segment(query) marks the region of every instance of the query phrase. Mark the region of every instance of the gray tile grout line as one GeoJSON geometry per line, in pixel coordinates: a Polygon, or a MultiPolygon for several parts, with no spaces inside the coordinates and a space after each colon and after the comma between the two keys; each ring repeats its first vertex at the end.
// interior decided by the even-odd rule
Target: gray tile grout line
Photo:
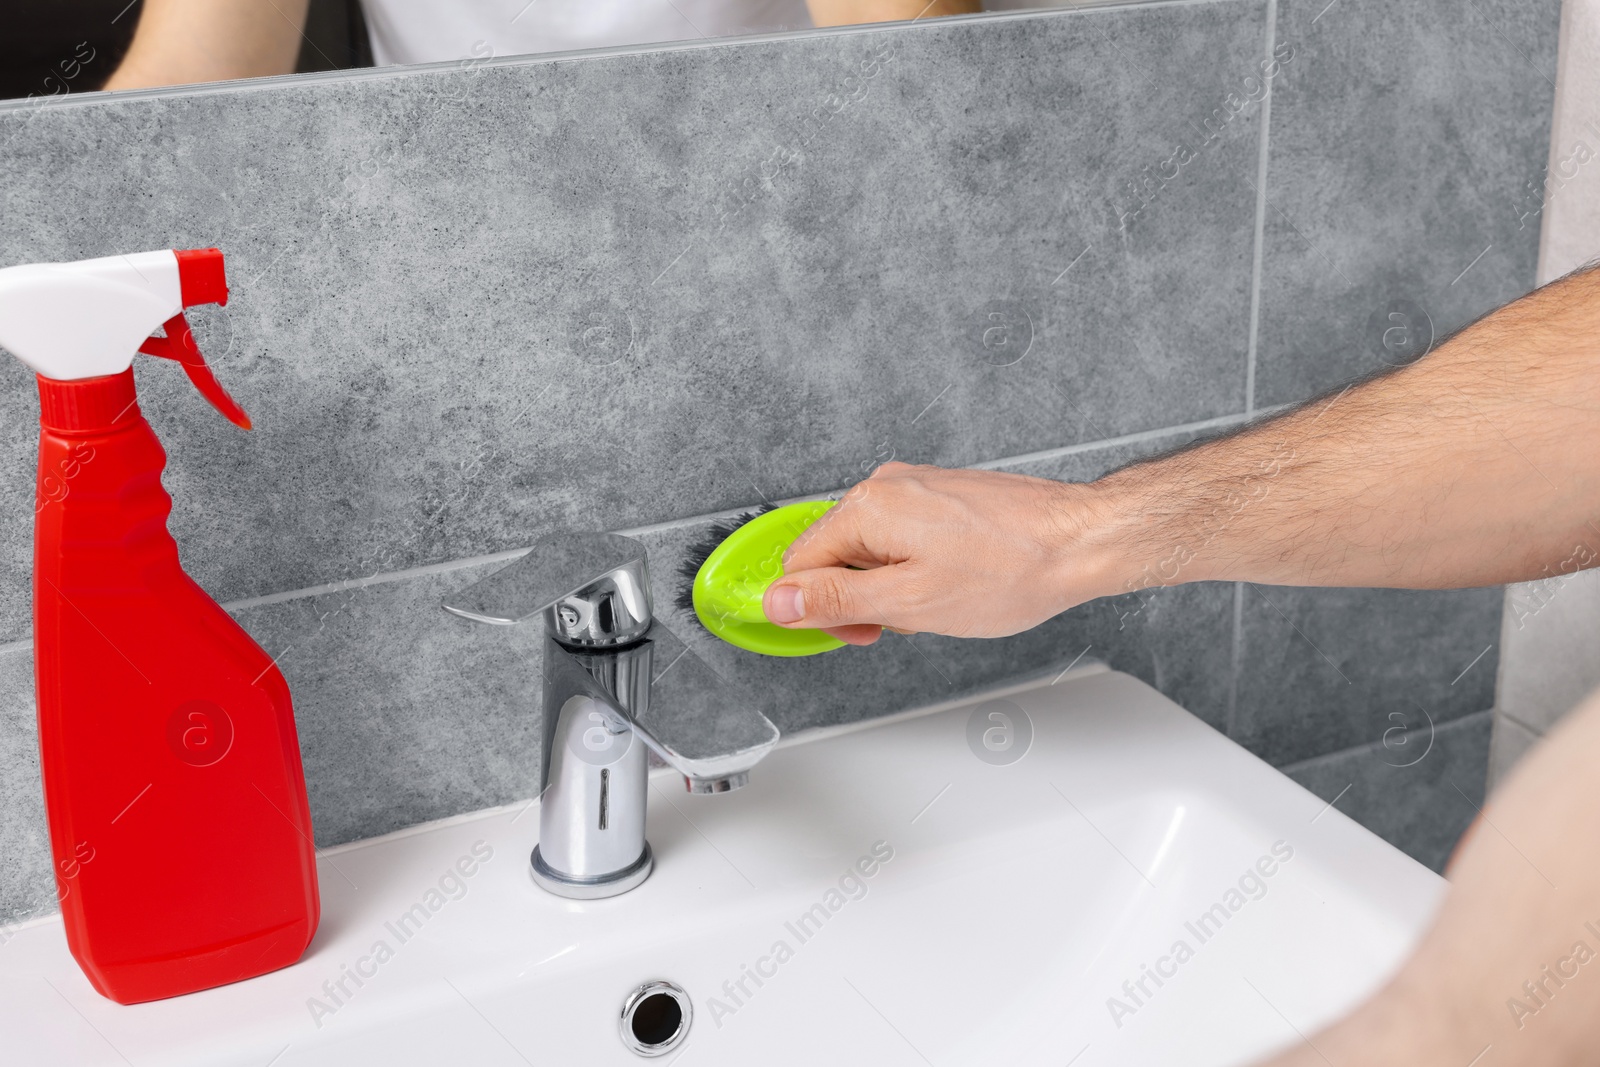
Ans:
{"type": "MultiPolygon", "coordinates": [[[[1260,108],[1260,130],[1255,189],[1256,197],[1253,236],[1252,269],[1246,360],[1245,395],[1245,411],[1248,420],[1256,415],[1256,389],[1260,336],[1261,291],[1264,272],[1266,196],[1270,159],[1270,126],[1273,91],[1270,83],[1260,108]]],[[[1231,669],[1226,727],[1228,737],[1235,737],[1238,703],[1238,686],[1242,657],[1243,583],[1235,582],[1231,669]]],[[[1270,60],[1276,45],[1278,0],[1265,0],[1265,48],[1263,58],[1270,60]]]]}
{"type": "Polygon", "coordinates": [[[1527,731],[1540,739],[1544,738],[1549,727],[1541,729],[1532,725],[1515,715],[1498,706],[1498,702],[1495,707],[1490,709],[1497,719],[1502,718],[1527,731]]]}
{"type": "MultiPolygon", "coordinates": [[[[1274,768],[1287,775],[1292,771],[1306,768],[1366,750],[1373,750],[1383,747],[1382,740],[1373,742],[1366,742],[1284,764],[1274,764],[1274,768]]],[[[1468,713],[1438,724],[1435,732],[1443,732],[1462,725],[1481,716],[1494,716],[1497,710],[1491,707],[1468,713]]]]}
{"type": "Polygon", "coordinates": [[[483,555],[463,558],[394,571],[377,573],[363,578],[355,578],[298,589],[224,602],[221,606],[230,611],[235,611],[281,603],[376,585],[396,583],[430,575],[450,572],[484,564],[510,561],[526,553],[530,546],[521,546],[514,549],[483,555]]]}
{"type": "Polygon", "coordinates": [[[966,469],[989,470],[1006,466],[1037,462],[1150,441],[1169,436],[1212,429],[1224,429],[1245,424],[1251,418],[1250,414],[1242,411],[1201,421],[1142,431],[1116,437],[1064,446],[972,464],[966,469]]]}
{"type": "MultiPolygon", "coordinates": [[[[253,597],[223,602],[222,606],[231,612],[278,604],[377,585],[389,584],[466,569],[475,566],[512,560],[526,553],[530,546],[522,546],[510,550],[458,559],[253,597]]],[[[1143,431],[1093,442],[1081,443],[974,464],[968,469],[992,469],[1065,457],[1148,442],[1165,437],[1242,425],[1251,417],[1242,412],[1197,422],[1143,431]]],[[[742,515],[750,510],[748,505],[716,512],[701,514],[615,531],[623,535],[636,537],[669,531],[742,515]]],[[[32,648],[31,638],[0,644],[0,655],[32,648]]],[[[827,492],[782,500],[775,503],[826,498],[827,492]]]]}
{"type": "Polygon", "coordinates": [[[1239,679],[1243,656],[1242,639],[1242,630],[1244,582],[1234,582],[1231,652],[1231,666],[1228,693],[1228,704],[1225,723],[1225,735],[1231,739],[1236,738],[1239,679]]]}
{"type": "MultiPolygon", "coordinates": [[[[1264,272],[1264,234],[1266,214],[1266,195],[1270,150],[1270,121],[1273,90],[1270,81],[1260,107],[1259,116],[1260,128],[1256,179],[1251,288],[1246,360],[1245,409],[1247,415],[1254,414],[1259,342],[1262,279],[1264,272]]],[[[1277,0],[1266,0],[1264,60],[1271,60],[1276,43],[1277,0]]]]}

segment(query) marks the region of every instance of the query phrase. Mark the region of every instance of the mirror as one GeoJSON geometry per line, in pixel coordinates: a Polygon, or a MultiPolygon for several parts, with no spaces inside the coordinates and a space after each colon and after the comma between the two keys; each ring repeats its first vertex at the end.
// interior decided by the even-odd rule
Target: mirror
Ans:
{"type": "Polygon", "coordinates": [[[927,19],[1025,7],[1074,6],[1075,0],[229,0],[52,0],[47,4],[20,5],[9,15],[7,40],[0,44],[0,98],[47,97],[101,89],[122,90],[363,67],[436,62],[478,63],[510,56],[693,41],[721,37],[805,31],[812,28],[927,19]]]}

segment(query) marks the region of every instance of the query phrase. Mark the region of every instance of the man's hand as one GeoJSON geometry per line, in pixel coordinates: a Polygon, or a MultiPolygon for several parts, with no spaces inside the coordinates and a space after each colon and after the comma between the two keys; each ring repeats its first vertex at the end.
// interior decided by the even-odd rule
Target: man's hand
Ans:
{"type": "Polygon", "coordinates": [[[1266,584],[1440,588],[1487,585],[1557,576],[1600,563],[1600,270],[1572,275],[1486,317],[1418,362],[1222,438],[1129,467],[1084,486],[998,473],[888,464],[852,490],[791,550],[763,605],[773,623],[826,629],[853,644],[871,643],[881,626],[962,636],[1000,636],[1017,632],[1090,598],[1197,580],[1248,581],[1266,584]]]}
{"type": "Polygon", "coordinates": [[[1090,487],[1009,474],[888,463],[853,488],[794,544],[784,558],[785,575],[767,591],[763,609],[773,622],[825,630],[855,645],[876,641],[882,624],[906,632],[928,631],[958,636],[999,637],[1028,629],[1078,602],[1119,591],[1091,566],[1087,540],[1100,528],[1090,487]]]}

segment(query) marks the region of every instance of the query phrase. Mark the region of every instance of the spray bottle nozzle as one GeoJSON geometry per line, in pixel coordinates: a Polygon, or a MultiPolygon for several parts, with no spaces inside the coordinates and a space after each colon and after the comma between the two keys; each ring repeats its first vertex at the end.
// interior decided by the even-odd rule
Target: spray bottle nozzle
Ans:
{"type": "Polygon", "coordinates": [[[47,380],[69,382],[119,375],[130,367],[135,350],[180,362],[195,387],[224,416],[242,428],[250,428],[250,420],[219,383],[197,347],[182,309],[205,303],[225,304],[229,298],[222,251],[213,248],[147,252],[66,263],[24,265],[0,270],[0,343],[47,380]],[[165,327],[165,337],[150,336],[157,327],[165,327]]]}
{"type": "MultiPolygon", "coordinates": [[[[148,337],[139,348],[139,352],[179,362],[199,392],[227,419],[244,430],[252,429],[251,420],[241,407],[222,386],[201,354],[185,316],[181,312],[164,323],[165,337],[148,337]]],[[[227,297],[224,289],[223,301],[227,297]]]]}
{"type": "MultiPolygon", "coordinates": [[[[178,362],[199,392],[229,421],[248,431],[253,424],[242,408],[220,384],[200,351],[184,314],[180,311],[163,323],[165,337],[149,337],[139,347],[139,352],[178,362]]],[[[222,252],[215,248],[190,250],[175,250],[183,308],[209,303],[225,305],[229,295],[222,252]]]]}
{"type": "Polygon", "coordinates": [[[210,303],[226,306],[229,294],[225,274],[223,254],[218,248],[173,251],[178,264],[182,305],[186,307],[210,303]]]}

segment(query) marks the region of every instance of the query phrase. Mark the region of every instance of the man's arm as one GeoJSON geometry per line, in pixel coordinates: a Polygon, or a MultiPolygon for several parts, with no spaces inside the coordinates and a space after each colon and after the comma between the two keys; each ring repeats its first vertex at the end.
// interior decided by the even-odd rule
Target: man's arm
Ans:
{"type": "Polygon", "coordinates": [[[305,23],[308,0],[145,0],[129,52],[103,88],[112,90],[195,83],[293,73],[305,23]]]}
{"type": "MultiPolygon", "coordinates": [[[[1417,363],[1223,439],[1124,469],[1086,486],[1016,476],[889,464],[852,490],[792,548],[765,602],[769,617],[830,628],[856,644],[876,640],[880,625],[968,635],[1014,633],[1080,601],[1144,586],[1203,579],[1424,588],[1499,583],[1592,566],[1600,559],[1600,271],[1566,278],[1480,321],[1417,363]]],[[[1395,979],[1349,1018],[1292,1049],[1271,1067],[1558,1067],[1594,1063],[1600,1035],[1600,703],[1598,694],[1541,743],[1490,801],[1451,864],[1452,888],[1436,922],[1395,979]]]]}
{"type": "Polygon", "coordinates": [[[979,0],[806,0],[815,25],[820,27],[894,21],[907,21],[978,12],[982,9],[979,0]]]}
{"type": "Polygon", "coordinates": [[[1103,481],[1123,520],[1122,538],[1148,556],[1179,540],[1196,547],[1192,570],[1177,579],[1222,578],[1282,584],[1438,588],[1500,584],[1538,577],[1579,552],[1584,567],[1600,561],[1600,316],[1600,271],[1568,276],[1484,318],[1420,361],[1227,439],[1154,463],[1138,464],[1103,481]]]}
{"type": "MultiPolygon", "coordinates": [[[[136,33],[127,55],[103,88],[114,90],[228,80],[293,72],[305,25],[308,0],[145,0],[136,33]]],[[[980,11],[978,0],[807,0],[815,25],[827,26],[929,18],[980,11]]]]}
{"type": "Polygon", "coordinates": [[[879,624],[969,637],[1016,633],[1084,600],[1195,580],[1240,580],[1277,584],[1435,588],[1498,584],[1584,568],[1600,562],[1600,270],[1564,278],[1480,320],[1416,363],[1215,441],[1123,469],[1089,485],[1074,485],[1012,475],[889,464],[855,487],[791,549],[765,603],[772,621],[829,629],[858,644],[876,639],[879,624]]]}
{"type": "Polygon", "coordinates": [[[1558,726],[1519,766],[1492,798],[1456,853],[1450,868],[1451,889],[1432,928],[1398,975],[1351,1016],[1270,1062],[1270,1067],[1572,1067],[1595,1063],[1600,1042],[1600,814],[1600,695],[1594,696],[1558,726]]]}

